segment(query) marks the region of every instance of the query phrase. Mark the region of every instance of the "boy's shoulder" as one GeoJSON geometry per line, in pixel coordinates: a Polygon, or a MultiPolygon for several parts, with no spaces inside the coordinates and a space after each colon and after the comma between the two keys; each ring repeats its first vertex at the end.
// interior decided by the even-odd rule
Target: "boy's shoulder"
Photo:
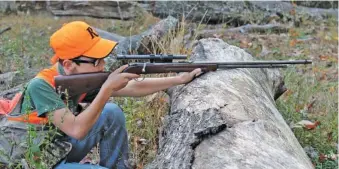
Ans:
{"type": "Polygon", "coordinates": [[[32,79],[28,82],[28,83],[26,87],[26,90],[34,90],[44,88],[48,88],[53,89],[53,87],[48,84],[45,80],[38,78],[34,78],[32,79]]]}

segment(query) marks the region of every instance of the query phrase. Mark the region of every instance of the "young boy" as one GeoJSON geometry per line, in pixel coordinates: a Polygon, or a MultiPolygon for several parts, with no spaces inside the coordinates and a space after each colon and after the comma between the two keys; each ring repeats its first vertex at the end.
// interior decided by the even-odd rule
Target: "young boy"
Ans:
{"type": "Polygon", "coordinates": [[[178,76],[162,78],[147,78],[141,81],[136,81],[131,79],[139,78],[139,74],[121,73],[128,65],[122,66],[111,73],[100,89],[74,97],[66,103],[55,91],[54,77],[58,75],[68,75],[84,73],[100,72],[104,70],[105,58],[110,54],[118,42],[102,39],[94,29],[86,23],[81,21],[74,21],[64,25],[51,36],[50,40],[50,44],[55,53],[51,60],[53,64],[51,68],[42,70],[35,78],[31,80],[25,89],[21,112],[23,114],[28,110],[35,113],[29,114],[39,119],[43,120],[47,118],[65,135],[64,140],[72,144],[72,148],[65,158],[55,166],[56,169],[71,168],[127,168],[128,154],[128,144],[124,113],[116,104],[111,103],[107,103],[109,98],[121,96],[134,97],[145,96],[168,88],[176,85],[188,83],[196,76],[202,72],[199,68],[189,73],[183,73],[178,76]],[[100,154],[100,166],[79,164],[79,161],[84,158],[91,149],[99,143],[100,154]],[[75,116],[75,112],[79,102],[90,102],[91,104],[79,114],[75,116]]]}

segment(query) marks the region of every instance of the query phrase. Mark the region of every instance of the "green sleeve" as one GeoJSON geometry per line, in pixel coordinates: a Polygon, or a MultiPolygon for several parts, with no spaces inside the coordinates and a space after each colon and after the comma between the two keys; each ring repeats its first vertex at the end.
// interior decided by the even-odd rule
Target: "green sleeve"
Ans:
{"type": "Polygon", "coordinates": [[[55,91],[53,87],[43,80],[41,79],[35,78],[30,81],[30,82],[27,87],[25,93],[25,99],[24,103],[30,99],[29,103],[26,102],[26,105],[30,104],[33,109],[37,110],[39,116],[43,115],[45,113],[54,111],[66,107],[66,105],[55,91]],[[26,97],[28,97],[28,100],[27,99],[26,97]]]}

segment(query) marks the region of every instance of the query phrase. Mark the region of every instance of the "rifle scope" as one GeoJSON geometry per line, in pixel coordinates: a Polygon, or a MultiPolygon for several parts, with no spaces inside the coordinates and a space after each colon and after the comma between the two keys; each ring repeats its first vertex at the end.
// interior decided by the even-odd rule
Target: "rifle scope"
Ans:
{"type": "Polygon", "coordinates": [[[175,55],[171,54],[167,55],[159,54],[161,55],[151,54],[149,55],[117,55],[117,60],[124,60],[133,59],[146,60],[150,60],[151,63],[156,62],[172,62],[174,58],[175,59],[187,59],[187,55],[175,55]]]}

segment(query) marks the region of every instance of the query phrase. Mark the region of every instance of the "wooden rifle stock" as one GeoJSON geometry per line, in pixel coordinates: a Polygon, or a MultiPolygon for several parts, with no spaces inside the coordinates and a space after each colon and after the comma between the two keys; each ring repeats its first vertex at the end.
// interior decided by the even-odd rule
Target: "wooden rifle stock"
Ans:
{"type": "Polygon", "coordinates": [[[55,84],[57,93],[62,94],[64,94],[70,98],[93,90],[101,88],[101,87],[108,77],[110,73],[111,72],[99,72],[97,73],[87,73],[83,74],[67,75],[60,75],[55,77],[55,84]]]}

